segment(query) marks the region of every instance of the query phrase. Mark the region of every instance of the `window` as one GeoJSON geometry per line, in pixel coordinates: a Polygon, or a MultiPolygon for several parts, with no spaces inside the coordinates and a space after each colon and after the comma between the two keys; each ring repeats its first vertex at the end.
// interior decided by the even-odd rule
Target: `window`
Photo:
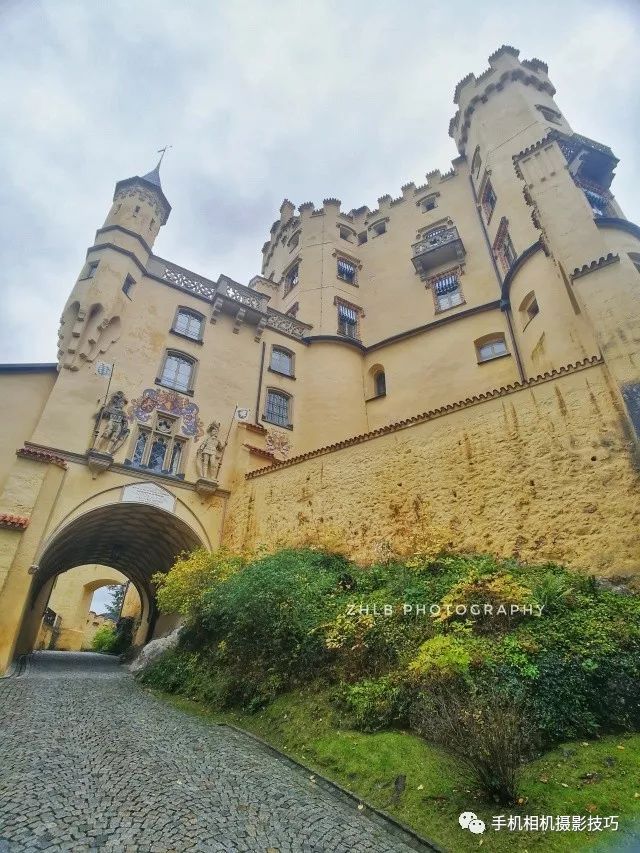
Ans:
{"type": "Polygon", "coordinates": [[[352,263],[344,259],[338,258],[337,263],[337,274],[338,278],[351,284],[356,284],[357,271],[356,266],[352,263]]]}
{"type": "Polygon", "coordinates": [[[419,203],[423,211],[426,212],[436,209],[438,206],[437,195],[432,195],[427,197],[419,203]]]}
{"type": "Polygon", "coordinates": [[[130,275],[127,275],[124,282],[122,289],[123,292],[130,300],[133,289],[136,282],[130,275]]]}
{"type": "Polygon", "coordinates": [[[379,370],[374,377],[374,387],[376,396],[386,396],[386,379],[385,374],[383,370],[379,370]]]}
{"type": "Polygon", "coordinates": [[[386,233],[386,222],[387,221],[383,220],[371,226],[371,229],[376,237],[386,233]]]}
{"type": "Polygon", "coordinates": [[[490,220],[497,202],[497,198],[491,183],[488,179],[482,193],[481,201],[481,205],[488,223],[490,220]]]}
{"type": "Polygon", "coordinates": [[[290,397],[284,393],[279,391],[268,389],[266,397],[264,420],[277,425],[287,427],[291,426],[290,421],[290,397]]]}
{"type": "Polygon", "coordinates": [[[179,308],[176,315],[172,331],[196,341],[202,341],[203,323],[204,317],[197,312],[184,308],[179,308]]]}
{"type": "Polygon", "coordinates": [[[296,262],[287,272],[284,279],[284,293],[285,297],[298,283],[299,279],[299,263],[296,262]]]}
{"type": "Polygon", "coordinates": [[[365,231],[358,234],[358,244],[361,245],[367,242],[368,238],[367,232],[365,231]]]}
{"type": "Polygon", "coordinates": [[[183,460],[185,453],[185,440],[178,436],[179,419],[170,417],[163,414],[156,414],[156,424],[153,428],[145,427],[140,427],[133,449],[132,457],[129,464],[135,467],[143,468],[158,473],[180,476],[183,470],[183,460]]]}
{"type": "Polygon", "coordinates": [[[90,279],[95,277],[99,262],[97,261],[92,261],[87,264],[84,272],[83,279],[90,279]]]}
{"type": "Polygon", "coordinates": [[[437,311],[443,311],[461,304],[464,302],[460,286],[457,272],[451,272],[438,277],[433,283],[433,290],[437,311]]]}
{"type": "Polygon", "coordinates": [[[296,302],[286,311],[286,315],[294,318],[298,316],[297,315],[299,310],[299,304],[300,303],[296,302]]]}
{"type": "Polygon", "coordinates": [[[192,389],[192,382],[195,364],[195,360],[182,354],[169,352],[166,356],[161,375],[158,383],[167,387],[184,392],[190,392],[192,389]]]}
{"type": "Polygon", "coordinates": [[[515,261],[517,256],[507,229],[508,224],[507,220],[503,218],[494,243],[494,252],[496,259],[500,262],[503,272],[507,273],[515,261]]]}
{"type": "Polygon", "coordinates": [[[474,152],[471,165],[471,173],[477,176],[480,170],[481,166],[481,159],[479,146],[477,146],[474,152]]]}
{"type": "Polygon", "coordinates": [[[298,231],[293,234],[288,243],[289,250],[292,251],[299,245],[300,231],[298,231]]]}
{"type": "Polygon", "coordinates": [[[354,339],[359,339],[359,310],[355,307],[343,302],[337,302],[338,312],[338,334],[354,339]]]}
{"type": "Polygon", "coordinates": [[[608,215],[609,209],[608,201],[604,196],[592,190],[584,189],[584,193],[596,217],[604,217],[608,215]]]}
{"type": "Polygon", "coordinates": [[[500,335],[476,343],[477,358],[479,362],[484,362],[507,354],[507,349],[504,336],[500,335]]]}
{"type": "Polygon", "coordinates": [[[339,227],[339,234],[340,238],[348,242],[353,242],[352,238],[353,238],[355,232],[351,229],[345,226],[341,225],[339,227]]]}
{"type": "Polygon", "coordinates": [[[519,310],[522,322],[523,330],[527,326],[532,319],[539,313],[539,307],[534,292],[530,292],[524,299],[521,304],[519,310]]]}
{"type": "Polygon", "coordinates": [[[293,353],[283,348],[272,346],[270,365],[271,370],[289,376],[294,376],[293,357],[293,353]]]}

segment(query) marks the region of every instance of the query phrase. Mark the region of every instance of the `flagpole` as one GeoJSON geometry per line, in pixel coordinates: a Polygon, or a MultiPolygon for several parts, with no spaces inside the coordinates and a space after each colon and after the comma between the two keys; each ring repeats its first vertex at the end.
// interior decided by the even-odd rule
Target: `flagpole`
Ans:
{"type": "MultiPolygon", "coordinates": [[[[226,448],[230,435],[231,430],[238,410],[238,405],[236,402],[234,410],[225,439],[223,450],[226,448]]],[[[221,458],[216,469],[215,475],[216,479],[222,464],[222,458],[221,458]]]]}
{"type": "Polygon", "coordinates": [[[115,362],[111,365],[111,369],[103,403],[98,412],[96,419],[96,426],[94,432],[94,437],[91,449],[93,450],[99,433],[100,423],[107,401],[108,396],[115,367],[115,362]]]}

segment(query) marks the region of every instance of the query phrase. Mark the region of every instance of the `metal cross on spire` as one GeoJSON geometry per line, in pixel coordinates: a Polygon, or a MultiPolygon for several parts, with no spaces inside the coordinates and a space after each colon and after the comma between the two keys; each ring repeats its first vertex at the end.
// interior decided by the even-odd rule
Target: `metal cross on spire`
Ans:
{"type": "Polygon", "coordinates": [[[159,149],[157,153],[161,154],[160,158],[157,165],[158,169],[168,149],[174,146],[170,145],[166,145],[161,149],[159,149]]]}

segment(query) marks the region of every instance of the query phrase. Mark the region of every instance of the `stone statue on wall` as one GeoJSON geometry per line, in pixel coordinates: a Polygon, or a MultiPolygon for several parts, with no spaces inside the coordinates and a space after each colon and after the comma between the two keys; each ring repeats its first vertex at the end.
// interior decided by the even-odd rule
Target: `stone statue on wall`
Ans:
{"type": "Polygon", "coordinates": [[[198,448],[197,453],[197,461],[200,478],[213,480],[216,476],[221,463],[225,447],[219,440],[220,423],[214,420],[206,430],[206,436],[198,448]]]}
{"type": "Polygon", "coordinates": [[[98,443],[103,452],[114,454],[123,444],[130,432],[126,413],[124,408],[128,402],[122,391],[117,391],[111,397],[108,403],[103,407],[98,416],[99,421],[107,421],[99,436],[98,443]]]}

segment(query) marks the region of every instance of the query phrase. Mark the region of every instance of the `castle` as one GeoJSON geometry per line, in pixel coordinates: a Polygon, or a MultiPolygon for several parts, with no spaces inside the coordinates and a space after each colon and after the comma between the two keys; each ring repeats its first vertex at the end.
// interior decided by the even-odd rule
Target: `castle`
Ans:
{"type": "Polygon", "coordinates": [[[423,185],[408,184],[378,200],[378,207],[342,211],[339,199],[327,198],[320,207],[284,201],[263,247],[261,272],[247,283],[209,278],[154,255],[154,242],[171,213],[158,170],[117,182],[112,205],[63,307],[57,364],[1,366],[0,377],[13,410],[0,455],[0,668],[33,646],[56,575],[76,565],[107,565],[131,578],[143,603],[137,642],[167,630],[172,620],[157,615],[151,575],[168,569],[179,552],[196,546],[245,548],[334,536],[347,541],[355,557],[416,546],[417,537],[442,536],[452,548],[556,561],[610,576],[634,576],[640,568],[637,441],[640,430],[640,228],[625,219],[610,189],[617,160],[608,146],[574,132],[556,104],[546,64],[503,46],[490,57],[488,69],[457,84],[449,132],[460,152],[447,173],[429,172],[423,185]]]}

